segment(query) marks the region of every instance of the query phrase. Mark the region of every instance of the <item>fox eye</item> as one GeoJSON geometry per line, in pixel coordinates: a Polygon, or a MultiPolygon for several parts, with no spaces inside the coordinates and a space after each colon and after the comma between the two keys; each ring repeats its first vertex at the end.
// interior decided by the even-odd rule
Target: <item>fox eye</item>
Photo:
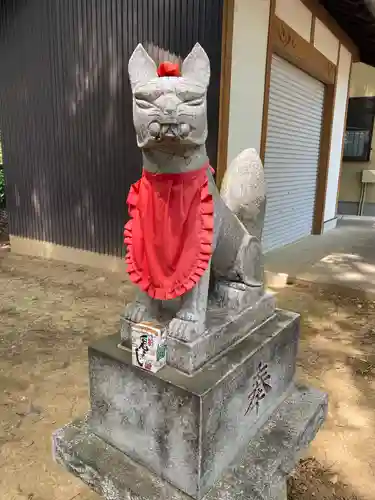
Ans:
{"type": "Polygon", "coordinates": [[[138,107],[142,109],[150,109],[154,107],[151,103],[143,99],[137,99],[136,97],[135,101],[138,107]]]}
{"type": "Polygon", "coordinates": [[[197,98],[199,99],[195,99],[188,101],[186,101],[186,104],[193,107],[202,105],[204,101],[204,99],[202,98],[197,98]]]}

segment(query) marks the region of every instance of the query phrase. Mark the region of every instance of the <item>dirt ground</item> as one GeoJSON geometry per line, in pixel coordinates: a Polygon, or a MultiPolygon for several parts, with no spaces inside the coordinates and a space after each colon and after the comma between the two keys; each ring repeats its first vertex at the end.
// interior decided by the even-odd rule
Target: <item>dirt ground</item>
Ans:
{"type": "Polygon", "coordinates": [[[307,284],[286,288],[278,296],[278,305],[283,308],[298,311],[302,317],[301,337],[297,373],[297,378],[327,392],[329,396],[329,409],[327,421],[310,448],[309,457],[302,462],[289,483],[289,496],[291,500],[331,499],[352,500],[375,500],[375,494],[375,412],[375,305],[373,301],[357,296],[353,292],[346,296],[341,288],[338,292],[334,289],[326,290],[307,284]]]}
{"type": "MultiPolygon", "coordinates": [[[[118,275],[71,265],[13,255],[3,250],[0,256],[0,499],[8,500],[98,500],[97,496],[77,480],[54,463],[51,454],[51,435],[54,430],[87,412],[88,406],[87,366],[86,351],[88,343],[94,339],[118,330],[119,315],[125,302],[131,298],[132,290],[125,278],[118,275]]],[[[289,482],[289,500],[324,500],[343,499],[375,500],[375,442],[374,438],[375,412],[375,306],[364,298],[353,298],[307,286],[292,286],[277,294],[279,306],[300,312],[303,318],[297,377],[329,392],[330,402],[328,420],[289,482]]]]}

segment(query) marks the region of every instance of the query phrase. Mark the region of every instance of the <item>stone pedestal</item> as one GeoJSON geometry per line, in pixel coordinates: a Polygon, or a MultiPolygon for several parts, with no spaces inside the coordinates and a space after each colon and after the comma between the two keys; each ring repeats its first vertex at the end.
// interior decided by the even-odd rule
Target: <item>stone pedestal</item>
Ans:
{"type": "MultiPolygon", "coordinates": [[[[327,406],[327,397],[319,391],[303,387],[292,387],[286,398],[266,423],[258,432],[207,494],[203,500],[285,500],[286,480],[299,458],[299,454],[314,437],[324,420],[327,406]]],[[[188,500],[192,498],[175,487],[104,440],[92,431],[86,419],[72,423],[57,431],[53,438],[53,445],[56,461],[78,477],[106,500],[188,500]]]]}
{"type": "MultiPolygon", "coordinates": [[[[183,340],[168,336],[167,341],[167,352],[168,364],[187,374],[192,374],[206,364],[229,348],[243,339],[254,331],[257,327],[275,316],[275,298],[270,294],[266,293],[260,288],[252,291],[247,297],[251,301],[249,305],[239,304],[243,306],[238,310],[238,304],[227,299],[224,303],[224,299],[215,293],[213,303],[208,307],[205,332],[197,338],[190,341],[183,340]]],[[[132,323],[124,318],[121,318],[121,341],[131,349],[131,329],[132,323]]],[[[158,320],[162,324],[167,325],[176,314],[172,304],[171,310],[164,310],[158,320]]]]}
{"type": "MultiPolygon", "coordinates": [[[[193,371],[192,364],[183,365],[188,373],[169,365],[155,374],[143,371],[131,364],[131,352],[117,347],[121,335],[104,338],[89,348],[91,410],[84,421],[70,424],[54,434],[55,458],[108,500],[133,499],[229,499],[279,499],[285,490],[286,478],[297,460],[299,450],[308,445],[324,420],[327,403],[326,396],[315,390],[296,387],[293,381],[299,333],[299,315],[279,310],[271,318],[256,327],[244,328],[245,322],[238,318],[237,326],[243,324],[237,342],[193,371]]],[[[242,315],[249,315],[252,311],[246,310],[242,315]]]]}

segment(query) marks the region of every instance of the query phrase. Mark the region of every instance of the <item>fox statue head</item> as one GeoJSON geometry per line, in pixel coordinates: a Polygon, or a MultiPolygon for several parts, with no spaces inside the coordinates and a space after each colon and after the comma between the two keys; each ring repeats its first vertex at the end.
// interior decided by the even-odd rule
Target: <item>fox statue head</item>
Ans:
{"type": "Polygon", "coordinates": [[[133,119],[136,132],[138,146],[143,149],[154,149],[166,146],[172,149],[180,147],[198,147],[205,143],[207,136],[207,90],[210,78],[210,64],[208,56],[202,47],[197,43],[182,63],[181,72],[176,66],[169,63],[163,63],[158,67],[141,44],[136,47],[130,59],[128,68],[133,98],[133,119]]]}

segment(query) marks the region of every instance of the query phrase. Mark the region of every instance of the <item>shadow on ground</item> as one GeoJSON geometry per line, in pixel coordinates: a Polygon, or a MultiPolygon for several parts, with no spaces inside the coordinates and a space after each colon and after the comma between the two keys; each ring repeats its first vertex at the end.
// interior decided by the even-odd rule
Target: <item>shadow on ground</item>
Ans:
{"type": "Polygon", "coordinates": [[[279,307],[290,309],[302,313],[302,325],[298,364],[298,378],[324,390],[329,393],[329,411],[327,421],[311,447],[314,460],[303,463],[290,483],[290,492],[293,499],[306,500],[311,498],[328,499],[375,499],[374,483],[375,457],[374,427],[375,423],[375,305],[364,292],[358,291],[354,294],[344,295],[342,287],[335,291],[334,285],[326,289],[310,284],[300,284],[283,290],[277,295],[279,307]]]}
{"type": "MultiPolygon", "coordinates": [[[[88,410],[87,363],[86,352],[88,343],[97,338],[117,331],[120,313],[125,302],[131,298],[133,291],[122,276],[71,265],[0,252],[0,499],[8,500],[99,500],[81,482],[53,463],[51,452],[51,433],[55,430],[88,410]]],[[[289,482],[289,496],[291,500],[331,500],[342,499],[375,500],[374,483],[375,457],[374,423],[375,390],[375,306],[365,296],[348,297],[334,290],[326,291],[310,285],[295,285],[277,293],[279,306],[300,312],[303,318],[297,377],[329,392],[330,402],[328,420],[314,442],[308,456],[301,464],[289,482]]]]}
{"type": "Polygon", "coordinates": [[[319,284],[326,287],[328,283],[346,289],[345,293],[352,293],[351,289],[358,290],[361,294],[365,293],[375,298],[375,218],[356,218],[355,220],[349,219],[340,220],[336,229],[328,231],[321,235],[309,235],[294,243],[270,251],[265,254],[265,264],[268,276],[268,282],[275,287],[279,282],[283,287],[286,281],[301,281],[319,284]]]}
{"type": "Polygon", "coordinates": [[[375,298],[375,263],[373,257],[370,259],[353,249],[353,253],[348,253],[338,252],[327,255],[298,277],[299,281],[313,282],[325,286],[333,285],[348,290],[345,292],[353,296],[353,293],[358,294],[363,297],[367,295],[375,298]]]}

